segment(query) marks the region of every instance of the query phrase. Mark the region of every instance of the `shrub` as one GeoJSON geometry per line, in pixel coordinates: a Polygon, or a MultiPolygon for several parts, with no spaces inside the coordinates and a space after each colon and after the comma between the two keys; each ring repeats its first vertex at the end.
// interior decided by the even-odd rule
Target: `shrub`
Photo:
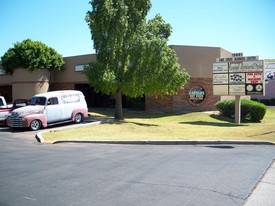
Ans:
{"type": "Polygon", "coordinates": [[[223,116],[231,118],[234,114],[235,109],[234,111],[235,106],[234,104],[235,100],[231,99],[227,100],[225,100],[217,102],[215,105],[219,111],[223,116]]]}
{"type": "Polygon", "coordinates": [[[264,104],[256,102],[253,102],[250,106],[251,109],[250,110],[249,117],[251,121],[256,122],[260,122],[264,117],[266,113],[266,106],[264,104]]]}
{"type": "MultiPolygon", "coordinates": [[[[242,99],[241,102],[241,119],[244,120],[248,120],[254,122],[259,122],[264,118],[266,111],[266,107],[264,104],[254,101],[246,99],[242,99]]],[[[225,100],[217,102],[215,105],[220,112],[223,116],[231,118],[234,117],[235,111],[235,100],[231,99],[232,100],[225,100]]]]}
{"type": "Polygon", "coordinates": [[[1,58],[1,63],[4,70],[6,74],[12,74],[14,70],[20,67],[28,69],[29,71],[33,71],[39,69],[58,70],[62,70],[64,63],[62,56],[56,52],[53,48],[47,46],[41,42],[37,41],[33,41],[29,39],[19,42],[15,43],[13,48],[8,49],[8,50],[1,58]]]}

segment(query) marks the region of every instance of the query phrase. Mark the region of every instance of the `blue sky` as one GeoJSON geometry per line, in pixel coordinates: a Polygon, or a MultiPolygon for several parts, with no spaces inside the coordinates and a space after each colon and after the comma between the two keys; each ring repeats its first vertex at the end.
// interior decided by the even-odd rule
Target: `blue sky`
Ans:
{"type": "MultiPolygon", "coordinates": [[[[168,0],[152,0],[152,7],[148,15],[148,19],[152,18],[158,13],[163,17],[166,22],[172,24],[173,32],[168,43],[170,45],[185,45],[200,46],[221,47],[233,53],[243,52],[244,56],[260,56],[261,59],[275,59],[275,0],[168,0]]],[[[36,41],[40,41],[53,48],[59,53],[65,57],[70,56],[94,53],[90,31],[84,19],[86,13],[91,7],[88,0],[0,0],[0,56],[3,56],[6,51],[16,43],[28,38],[36,41]]]]}

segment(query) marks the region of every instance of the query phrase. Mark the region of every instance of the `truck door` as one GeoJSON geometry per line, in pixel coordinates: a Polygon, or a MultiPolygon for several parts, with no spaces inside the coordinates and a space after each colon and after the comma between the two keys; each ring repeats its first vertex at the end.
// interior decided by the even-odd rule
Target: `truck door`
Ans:
{"type": "Polygon", "coordinates": [[[58,101],[58,98],[56,97],[52,97],[54,98],[49,98],[47,102],[46,108],[45,110],[47,118],[47,123],[52,123],[60,121],[62,121],[62,113],[61,106],[58,101]]]}

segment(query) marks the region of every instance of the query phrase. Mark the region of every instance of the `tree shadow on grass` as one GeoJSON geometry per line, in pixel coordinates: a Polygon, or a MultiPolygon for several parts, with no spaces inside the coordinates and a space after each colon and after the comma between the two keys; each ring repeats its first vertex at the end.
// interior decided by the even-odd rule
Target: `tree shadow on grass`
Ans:
{"type": "Polygon", "coordinates": [[[239,124],[241,125],[231,123],[223,122],[215,122],[199,121],[193,121],[189,122],[180,122],[180,124],[187,124],[191,125],[204,126],[208,126],[223,127],[234,127],[247,126],[245,125],[239,124]]]}
{"type": "Polygon", "coordinates": [[[131,121],[117,120],[114,121],[110,123],[113,124],[134,124],[138,126],[145,127],[156,127],[160,125],[155,124],[142,123],[131,121]]]}

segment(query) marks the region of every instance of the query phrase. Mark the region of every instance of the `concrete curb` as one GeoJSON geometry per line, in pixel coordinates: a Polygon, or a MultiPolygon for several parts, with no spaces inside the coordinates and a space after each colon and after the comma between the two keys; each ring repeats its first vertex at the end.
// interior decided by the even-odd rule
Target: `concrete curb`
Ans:
{"type": "MultiPolygon", "coordinates": [[[[50,142],[46,142],[42,136],[43,133],[50,132],[54,132],[66,129],[72,129],[84,127],[92,125],[96,125],[101,124],[101,121],[93,121],[95,122],[90,122],[83,124],[77,124],[71,125],[71,126],[67,128],[62,128],[64,127],[59,128],[49,129],[44,131],[38,132],[35,136],[36,140],[40,143],[48,143],[50,142]]],[[[54,143],[49,143],[52,144],[54,143]]]]}
{"type": "MultiPolygon", "coordinates": [[[[275,143],[268,141],[253,141],[231,140],[134,140],[130,141],[124,140],[126,141],[118,140],[119,141],[111,140],[64,140],[52,142],[47,142],[43,139],[42,134],[46,132],[53,132],[57,131],[62,130],[61,127],[60,129],[56,129],[44,131],[40,132],[35,135],[35,137],[39,143],[45,144],[46,143],[52,144],[69,143],[82,143],[103,144],[123,144],[134,145],[132,144],[141,145],[207,145],[211,144],[220,145],[224,144],[229,145],[229,144],[242,145],[275,145],[275,143]]],[[[89,123],[81,125],[77,125],[73,127],[71,127],[68,129],[78,128],[87,126],[100,124],[102,122],[91,122],[93,123],[89,123]]]]}
{"type": "Polygon", "coordinates": [[[117,140],[119,141],[103,140],[90,140],[86,141],[80,140],[63,140],[59,141],[56,141],[51,144],[68,143],[83,143],[104,144],[126,144],[147,145],[207,145],[211,144],[220,145],[228,144],[243,145],[275,145],[275,143],[267,141],[241,141],[227,140],[229,141],[223,140],[163,140],[165,141],[159,140],[146,140],[134,141],[136,140],[130,141],[125,141],[117,140]]]}

